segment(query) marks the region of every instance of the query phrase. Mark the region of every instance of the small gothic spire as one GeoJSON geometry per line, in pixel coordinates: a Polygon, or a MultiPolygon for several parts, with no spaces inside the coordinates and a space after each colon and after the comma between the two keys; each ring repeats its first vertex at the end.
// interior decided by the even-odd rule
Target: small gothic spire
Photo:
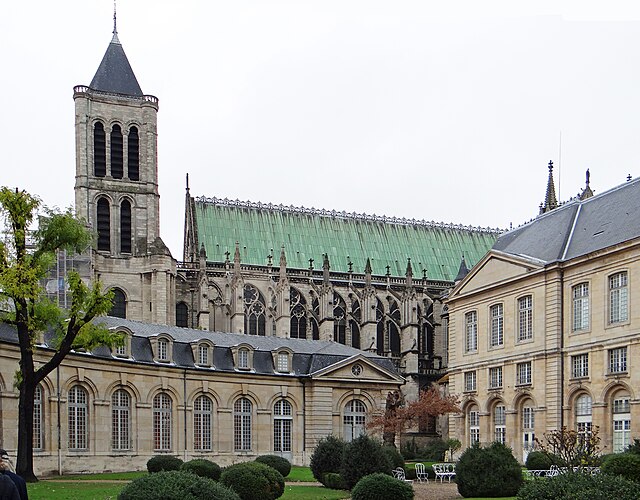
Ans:
{"type": "Polygon", "coordinates": [[[240,274],[240,267],[241,257],[239,247],[239,243],[237,240],[235,245],[234,260],[234,270],[236,274],[240,274]]]}
{"type": "Polygon", "coordinates": [[[330,281],[330,273],[329,275],[330,266],[328,254],[324,254],[323,257],[323,281],[325,285],[329,285],[330,281]]]}
{"type": "Polygon", "coordinates": [[[553,161],[550,160],[548,165],[549,173],[548,181],[545,199],[544,205],[541,207],[540,212],[542,214],[550,211],[558,207],[558,204],[555,191],[555,187],[553,177],[553,161]]]}
{"type": "Polygon", "coordinates": [[[189,183],[189,173],[186,173],[186,190],[188,194],[190,190],[189,183]]]}
{"type": "Polygon", "coordinates": [[[406,286],[411,288],[412,284],[413,272],[410,258],[408,258],[408,260],[406,272],[406,286]]]}
{"type": "Polygon", "coordinates": [[[367,274],[371,275],[372,274],[372,270],[370,260],[370,259],[368,256],[366,263],[364,272],[367,274]]]}
{"type": "Polygon", "coordinates": [[[456,283],[460,281],[469,274],[469,270],[466,264],[466,262],[463,253],[458,273],[454,280],[455,284],[456,283]]]}
{"type": "Polygon", "coordinates": [[[207,257],[206,249],[205,248],[204,243],[201,243],[201,247],[199,252],[199,256],[202,258],[206,259],[207,257]]]}
{"type": "Polygon", "coordinates": [[[118,36],[117,27],[116,6],[116,0],[114,0],[113,22],[113,32],[112,30],[113,36],[111,42],[112,43],[120,44],[120,42],[118,36]]]}

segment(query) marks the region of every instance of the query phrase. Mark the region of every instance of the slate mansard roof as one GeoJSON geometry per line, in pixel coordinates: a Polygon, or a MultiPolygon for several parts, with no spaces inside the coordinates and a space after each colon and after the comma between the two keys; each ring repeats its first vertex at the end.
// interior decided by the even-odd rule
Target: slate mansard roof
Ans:
{"type": "Polygon", "coordinates": [[[193,203],[198,250],[203,243],[210,261],[223,261],[225,251],[233,256],[236,242],[239,242],[242,264],[267,265],[267,253],[273,248],[275,266],[279,261],[280,248],[284,247],[288,268],[309,269],[309,259],[314,259],[314,269],[321,269],[324,253],[328,254],[332,271],[348,272],[348,261],[352,262],[352,272],[361,273],[365,268],[367,257],[371,259],[372,274],[385,275],[387,265],[391,276],[404,276],[407,268],[407,259],[410,258],[414,276],[422,277],[425,268],[429,279],[452,281],[456,275],[463,255],[467,262],[477,263],[492,246],[501,230],[378,216],[266,204],[199,197],[193,203]]]}
{"type": "Polygon", "coordinates": [[[528,223],[504,234],[497,241],[492,249],[505,253],[539,260],[546,264],[561,261],[566,261],[640,237],[640,177],[587,199],[583,200],[576,199],[540,216],[528,223]]]}
{"type": "MultiPolygon", "coordinates": [[[[391,360],[335,342],[255,336],[243,334],[214,332],[171,326],[152,324],[112,317],[100,317],[93,321],[111,329],[120,329],[131,332],[131,361],[137,363],[167,366],[167,363],[155,363],[149,338],[164,334],[169,335],[173,340],[173,366],[180,368],[198,368],[194,363],[191,344],[206,339],[214,344],[213,368],[207,369],[219,372],[238,372],[233,365],[232,348],[241,344],[249,345],[253,350],[253,369],[248,373],[267,375],[290,376],[298,377],[311,376],[318,371],[350,358],[362,356],[383,370],[399,377],[391,360]],[[288,374],[283,374],[274,370],[272,353],[284,348],[293,351],[292,371],[288,374]]],[[[17,343],[17,334],[13,327],[0,321],[0,342],[17,343]]],[[[100,347],[87,355],[105,359],[113,359],[111,351],[105,347],[100,347]]]]}

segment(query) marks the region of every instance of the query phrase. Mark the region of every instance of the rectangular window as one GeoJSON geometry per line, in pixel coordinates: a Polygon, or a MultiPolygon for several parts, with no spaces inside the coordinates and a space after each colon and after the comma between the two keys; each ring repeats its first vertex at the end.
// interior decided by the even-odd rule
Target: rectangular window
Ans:
{"type": "Polygon", "coordinates": [[[622,347],[609,350],[609,373],[618,373],[627,372],[627,347],[622,347]]]}
{"type": "Polygon", "coordinates": [[[531,385],[532,381],[532,369],[531,362],[524,362],[516,364],[516,371],[517,375],[516,384],[519,385],[531,385]]]}
{"type": "Polygon", "coordinates": [[[629,397],[624,397],[622,398],[614,399],[613,404],[613,453],[622,453],[631,443],[630,425],[631,419],[630,410],[629,397]]]}
{"type": "Polygon", "coordinates": [[[627,276],[627,272],[620,272],[609,277],[609,323],[613,324],[614,323],[625,322],[628,318],[628,299],[627,276]]]}
{"type": "Polygon", "coordinates": [[[477,337],[478,333],[477,328],[477,311],[470,311],[465,315],[466,335],[465,348],[465,352],[472,352],[477,351],[477,337]]]}
{"type": "Polygon", "coordinates": [[[162,339],[158,341],[158,360],[163,361],[168,361],[168,342],[162,339]]]}
{"type": "Polygon", "coordinates": [[[123,356],[121,357],[127,356],[127,347],[126,345],[122,345],[120,346],[116,346],[115,351],[116,356],[123,356]]]}
{"type": "Polygon", "coordinates": [[[522,341],[532,339],[533,335],[533,321],[532,296],[530,295],[518,299],[518,341],[522,341]]]}
{"type": "Polygon", "coordinates": [[[588,353],[571,356],[571,378],[581,378],[589,376],[589,357],[588,353]]]}
{"type": "Polygon", "coordinates": [[[209,347],[206,345],[199,345],[198,348],[199,360],[199,364],[203,366],[207,366],[209,363],[209,347]]]}
{"type": "Polygon", "coordinates": [[[477,443],[479,443],[480,439],[479,418],[479,413],[476,409],[469,412],[469,427],[470,445],[477,443]]]}
{"type": "Polygon", "coordinates": [[[582,283],[573,287],[572,291],[573,309],[572,307],[573,315],[573,326],[572,324],[573,331],[583,331],[589,329],[589,283],[582,283]]]}
{"type": "Polygon", "coordinates": [[[277,358],[277,370],[280,372],[289,372],[289,357],[288,353],[278,353],[277,358]]]}
{"type": "Polygon", "coordinates": [[[522,423],[523,429],[528,430],[533,430],[535,426],[534,408],[528,406],[522,407],[522,423]]]}
{"type": "Polygon", "coordinates": [[[249,354],[247,349],[240,349],[238,352],[238,367],[242,369],[248,369],[249,367],[249,354]]]}
{"type": "Polygon", "coordinates": [[[469,392],[470,391],[475,391],[476,389],[476,372],[474,371],[468,371],[470,372],[465,372],[464,375],[465,391],[469,392]]]}
{"type": "Polygon", "coordinates": [[[495,407],[494,414],[494,422],[495,440],[505,445],[506,441],[506,409],[504,405],[499,405],[495,407]]]}
{"type": "Polygon", "coordinates": [[[503,384],[503,371],[502,367],[494,367],[489,369],[489,387],[492,389],[502,388],[503,384]]]}
{"type": "Polygon", "coordinates": [[[504,342],[504,337],[503,304],[496,304],[490,308],[491,327],[490,342],[490,346],[493,347],[502,346],[504,342]]]}

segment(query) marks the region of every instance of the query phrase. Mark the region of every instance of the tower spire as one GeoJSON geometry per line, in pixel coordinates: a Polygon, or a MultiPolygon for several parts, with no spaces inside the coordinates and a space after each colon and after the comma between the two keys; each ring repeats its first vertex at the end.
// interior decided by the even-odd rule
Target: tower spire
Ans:
{"type": "Polygon", "coordinates": [[[111,43],[121,44],[120,43],[118,36],[117,27],[116,4],[116,0],[114,0],[113,21],[113,26],[114,24],[113,31],[112,30],[113,35],[111,43]]]}

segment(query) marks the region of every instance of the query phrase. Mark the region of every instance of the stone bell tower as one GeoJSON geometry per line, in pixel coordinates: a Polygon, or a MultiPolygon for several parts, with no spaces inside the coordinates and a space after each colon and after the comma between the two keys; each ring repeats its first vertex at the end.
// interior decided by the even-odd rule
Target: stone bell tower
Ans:
{"type": "Polygon", "coordinates": [[[75,204],[77,214],[86,220],[96,236],[93,252],[94,270],[105,286],[114,289],[114,308],[110,314],[137,320],[166,324],[175,324],[175,285],[176,263],[159,235],[159,202],[157,156],[157,123],[158,99],[142,92],[118,37],[115,12],[112,39],[90,85],[74,86],[76,146],[75,204]]]}

